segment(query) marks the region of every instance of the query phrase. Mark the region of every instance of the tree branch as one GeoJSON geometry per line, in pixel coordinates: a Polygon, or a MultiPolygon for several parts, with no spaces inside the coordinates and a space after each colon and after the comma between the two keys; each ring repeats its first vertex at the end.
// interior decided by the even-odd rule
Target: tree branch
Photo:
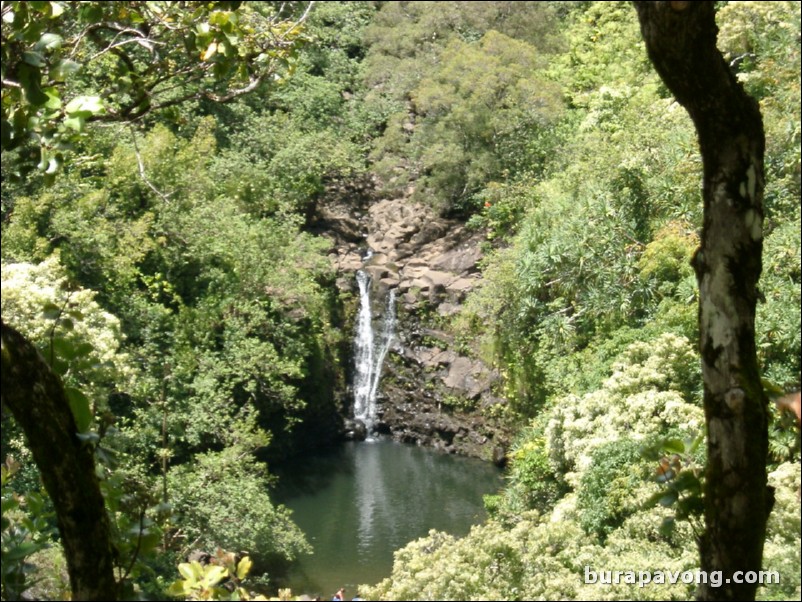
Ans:
{"type": "Polygon", "coordinates": [[[74,600],[115,600],[118,594],[113,572],[114,552],[110,542],[110,527],[94,466],[93,451],[76,437],[77,428],[61,380],[51,370],[37,349],[18,332],[0,320],[2,347],[2,405],[9,409],[25,434],[28,444],[55,509],[74,600]]]}

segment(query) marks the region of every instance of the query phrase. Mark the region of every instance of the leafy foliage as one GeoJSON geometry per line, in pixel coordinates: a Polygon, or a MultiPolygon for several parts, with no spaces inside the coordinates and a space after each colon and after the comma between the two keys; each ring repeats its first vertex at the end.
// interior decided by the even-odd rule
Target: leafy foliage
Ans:
{"type": "Polygon", "coordinates": [[[104,409],[107,395],[117,387],[124,387],[132,373],[127,356],[119,350],[123,339],[118,318],[103,309],[96,301],[94,292],[71,284],[66,272],[55,255],[37,265],[27,263],[7,264],[2,265],[3,294],[2,303],[3,319],[40,344],[40,350],[53,368],[64,380],[80,431],[88,430],[95,408],[104,409]]]}
{"type": "Polygon", "coordinates": [[[270,481],[263,465],[258,464],[242,445],[231,445],[221,452],[196,455],[194,465],[185,465],[171,472],[170,481],[175,516],[174,524],[180,531],[176,534],[185,544],[202,549],[213,549],[217,546],[247,550],[263,569],[276,560],[291,560],[299,554],[311,551],[303,535],[292,522],[287,508],[272,505],[268,493],[270,481]]]}
{"type": "Polygon", "coordinates": [[[200,97],[224,102],[252,90],[269,77],[287,68],[303,17],[284,14],[267,5],[222,2],[179,5],[168,3],[128,2],[124,4],[43,2],[39,3],[20,2],[3,6],[2,25],[3,50],[2,149],[16,148],[33,135],[42,152],[39,167],[52,180],[72,142],[82,133],[87,121],[102,118],[116,121],[133,120],[155,110],[162,110],[200,97]],[[174,84],[181,77],[180,87],[174,84]]]}
{"type": "MultiPolygon", "coordinates": [[[[798,574],[802,565],[799,549],[800,515],[798,510],[800,486],[800,463],[796,461],[781,464],[769,474],[769,484],[775,488],[776,494],[775,506],[769,519],[764,555],[766,566],[778,571],[782,576],[798,574]]],[[[797,597],[802,586],[796,578],[788,578],[761,593],[760,598],[765,600],[797,597]]]]}
{"type": "Polygon", "coordinates": [[[179,564],[178,569],[183,578],[174,582],[168,590],[167,594],[193,600],[266,600],[263,596],[252,597],[248,591],[241,585],[252,567],[252,562],[249,557],[245,556],[238,560],[234,554],[218,549],[211,562],[203,566],[197,561],[179,564]]]}
{"type": "Polygon", "coordinates": [[[35,567],[29,559],[36,553],[49,547],[54,530],[49,520],[52,513],[47,511],[47,497],[41,492],[30,491],[24,498],[12,490],[11,482],[21,465],[8,455],[0,469],[2,473],[2,568],[0,574],[2,581],[2,596],[4,600],[20,599],[23,593],[37,582],[32,576],[35,567]]]}
{"type": "Polygon", "coordinates": [[[608,534],[621,525],[626,517],[634,511],[632,500],[638,487],[642,484],[649,472],[649,468],[642,460],[640,443],[625,438],[601,445],[592,452],[590,466],[583,474],[579,490],[577,506],[581,513],[580,523],[587,532],[596,535],[603,542],[608,534]]]}
{"type": "MultiPolygon", "coordinates": [[[[38,115],[43,110],[25,94],[15,96],[11,70],[6,72],[6,38],[29,21],[12,16],[26,7],[4,7],[4,150],[4,178],[26,162],[28,134],[46,146],[53,135],[66,144],[77,144],[82,158],[67,165],[64,175],[47,190],[31,183],[14,188],[27,194],[4,195],[3,250],[3,319],[21,328],[53,354],[80,401],[82,431],[88,428],[94,412],[96,431],[84,435],[102,463],[98,468],[120,555],[120,580],[132,580],[158,598],[158,562],[149,554],[157,545],[171,558],[201,532],[209,546],[249,547],[261,562],[294,556],[307,545],[285,511],[270,504],[267,469],[253,457],[268,446],[267,427],[283,436],[308,410],[330,421],[335,411],[330,390],[301,398],[300,389],[334,369],[333,347],[340,339],[329,322],[334,303],[325,287],[330,281],[330,268],[323,254],[326,244],[299,231],[304,219],[297,213],[321,190],[330,170],[320,165],[302,165],[314,144],[326,144],[335,136],[314,131],[290,160],[276,163],[270,185],[250,189],[251,199],[228,194],[248,153],[242,153],[233,167],[218,150],[217,120],[177,108],[188,99],[228,100],[289,68],[305,6],[293,14],[268,5],[198,4],[195,14],[168,4],[130,3],[123,7],[47,3],[30,7],[24,19],[33,20],[35,11],[65,9],[42,24],[75,29],[41,68],[43,79],[61,51],[79,53],[84,71],[53,89],[70,106],[67,112],[42,113],[36,129],[7,130],[6,113],[38,115]],[[98,126],[98,122],[137,118],[155,110],[167,126],[145,119],[142,126],[98,126]],[[110,86],[107,94],[93,103],[69,99],[102,80],[110,86]],[[182,85],[169,88],[164,64],[148,63],[147,58],[166,58],[182,77],[182,85]],[[104,50],[104,34],[130,17],[135,21],[115,39],[119,46],[104,50]],[[203,503],[194,497],[198,479],[220,483],[203,503]],[[298,185],[274,174],[292,164],[300,170],[298,185]],[[229,523],[246,524],[249,516],[262,527],[231,532],[229,523]],[[188,30],[186,19],[193,19],[189,44],[176,43],[188,30]],[[161,19],[150,30],[141,11],[161,19]],[[150,105],[137,104],[137,95],[145,91],[150,105]],[[203,45],[199,60],[192,56],[195,43],[203,45]],[[168,39],[170,52],[155,52],[168,39]],[[67,122],[79,110],[81,122],[67,122]]],[[[266,155],[280,158],[284,136],[271,140],[266,155]]],[[[5,425],[3,442],[24,445],[5,425]]],[[[256,119],[273,119],[268,107],[256,119]]],[[[43,150],[64,153],[67,146],[43,150]]]]}
{"type": "Polygon", "coordinates": [[[513,11],[506,3],[476,2],[468,10],[453,4],[435,7],[425,2],[408,6],[392,3],[380,11],[366,34],[371,45],[366,60],[366,80],[372,90],[366,101],[383,108],[387,115],[386,128],[374,146],[375,169],[383,179],[387,192],[400,193],[413,181],[417,197],[444,211],[458,210],[469,214],[479,208],[470,205],[472,197],[493,181],[512,177],[526,170],[535,170],[548,148],[548,140],[539,140],[561,111],[558,86],[536,75],[545,62],[545,53],[560,44],[548,26],[555,21],[553,8],[542,3],[518,3],[513,11]]]}
{"type": "Polygon", "coordinates": [[[490,30],[478,42],[471,44],[455,39],[443,50],[440,67],[411,91],[411,99],[417,117],[410,145],[415,149],[411,171],[420,175],[416,183],[418,196],[446,207],[463,202],[493,180],[513,176],[524,168],[533,169],[541,158],[537,156],[538,148],[533,148],[539,130],[546,129],[559,113],[560,101],[558,89],[550,82],[537,80],[533,76],[540,61],[537,52],[530,45],[490,30]]]}
{"type": "MultiPolygon", "coordinates": [[[[690,441],[703,422],[700,408],[682,399],[696,400],[693,375],[697,369],[689,342],[668,334],[651,343],[634,343],[618,357],[613,373],[599,390],[578,397],[565,395],[536,418],[513,452],[509,486],[495,505],[495,517],[460,539],[436,531],[396,552],[392,576],[371,588],[359,587],[373,598],[448,599],[666,599],[691,597],[694,585],[666,580],[640,587],[635,580],[602,586],[581,582],[586,570],[673,572],[695,571],[697,566],[694,526],[684,519],[699,511],[699,441],[685,445],[681,433],[690,441]],[[568,481],[558,501],[526,511],[527,500],[541,499],[550,481],[568,481]],[[539,423],[548,420],[545,439],[539,423]],[[549,455],[544,466],[544,446],[549,455]]],[[[768,527],[767,555],[781,573],[781,583],[763,589],[765,599],[783,598],[798,590],[798,555],[787,553],[798,544],[798,463],[782,465],[772,476],[772,485],[778,488],[778,513],[768,527]],[[784,560],[774,555],[786,550],[784,560]]]]}
{"type": "MultiPolygon", "coordinates": [[[[487,502],[494,518],[460,541],[434,532],[397,553],[393,575],[369,592],[375,597],[547,599],[660,599],[692,596],[692,591],[660,586],[582,586],[580,582],[584,566],[626,570],[630,566],[683,570],[696,567],[692,519],[700,513],[703,454],[697,448],[704,419],[700,406],[701,376],[692,342],[696,337],[696,283],[690,260],[698,243],[700,171],[693,128],[651,72],[630,7],[623,3],[583,3],[562,14],[566,47],[543,69],[563,91],[568,107],[550,133],[557,139],[546,162],[529,178],[509,179],[485,188],[473,225],[489,228],[488,240],[499,243],[485,261],[483,286],[472,294],[458,319],[459,336],[500,368],[508,401],[519,415],[534,417],[511,452],[508,489],[487,502]],[[503,548],[496,562],[483,562],[486,552],[503,548]]],[[[767,135],[766,238],[758,324],[762,369],[783,391],[799,387],[799,30],[798,6],[787,3],[728,3],[719,9],[720,43],[748,90],[760,99],[767,135]]],[[[798,494],[796,463],[779,465],[770,480],[782,489],[766,542],[766,562],[781,568],[783,584],[761,589],[761,598],[780,599],[798,592],[798,526],[785,522],[785,503],[798,494]]],[[[772,447],[777,461],[793,456],[798,434],[775,424],[772,447]]],[[[417,121],[413,135],[395,139],[400,148],[418,136],[417,121]]],[[[427,66],[419,82],[437,69],[427,66]]]]}
{"type": "MultiPolygon", "coordinates": [[[[71,388],[75,412],[96,455],[121,557],[120,573],[151,597],[163,596],[165,577],[189,546],[248,550],[259,573],[308,549],[286,510],[270,502],[268,470],[255,458],[294,448],[306,429],[328,432],[338,409],[332,387],[342,383],[340,313],[326,242],[306,232],[306,219],[329,195],[361,193],[374,176],[386,194],[411,194],[487,232],[482,284],[458,315],[458,338],[498,367],[512,418],[524,425],[511,453],[507,490],[489,502],[494,518],[461,539],[435,532],[397,552],[392,578],[365,592],[379,599],[689,598],[693,593],[683,584],[637,588],[623,584],[602,592],[579,582],[584,568],[684,570],[696,567],[692,527],[682,519],[698,510],[700,456],[689,448],[702,423],[696,336],[696,284],[690,260],[698,243],[700,167],[693,128],[650,69],[630,5],[622,2],[320,3],[307,15],[305,3],[16,2],[3,4],[3,318],[36,341],[71,388]],[[44,179],[26,171],[34,161],[44,179]]],[[[748,90],[760,99],[767,135],[766,236],[758,322],[760,356],[767,379],[786,391],[800,385],[799,3],[726,3],[719,9],[720,43],[748,90]]],[[[766,542],[766,566],[782,571],[782,585],[762,591],[769,600],[799,596],[798,436],[775,422],[772,444],[777,501],[766,542]]],[[[4,419],[3,447],[22,463],[13,494],[4,484],[3,585],[20,590],[43,553],[45,524],[21,512],[40,503],[23,439],[4,419]]],[[[241,568],[228,557],[215,568],[184,564],[174,593],[190,597],[246,596],[220,587],[241,568]]]]}
{"type": "Polygon", "coordinates": [[[567,491],[564,485],[554,474],[549,457],[543,426],[534,422],[529,429],[522,430],[517,443],[509,455],[510,464],[507,469],[508,485],[498,499],[491,499],[489,508],[490,515],[502,519],[514,517],[527,510],[535,509],[541,511],[549,511],[567,491]]]}

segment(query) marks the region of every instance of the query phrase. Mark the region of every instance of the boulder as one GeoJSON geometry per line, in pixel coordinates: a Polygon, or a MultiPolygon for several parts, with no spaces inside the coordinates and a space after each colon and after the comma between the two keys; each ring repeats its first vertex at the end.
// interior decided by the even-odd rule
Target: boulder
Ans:
{"type": "Polygon", "coordinates": [[[418,278],[428,281],[434,286],[444,289],[451,283],[456,280],[456,276],[452,273],[439,271],[428,269],[418,278]]]}
{"type": "Polygon", "coordinates": [[[368,436],[366,425],[360,419],[346,419],[344,425],[344,435],[346,440],[353,441],[364,441],[368,436]]]}
{"type": "Polygon", "coordinates": [[[430,264],[432,268],[449,271],[458,274],[462,274],[467,272],[471,272],[477,269],[477,264],[482,257],[482,253],[480,245],[481,239],[477,237],[473,237],[466,242],[431,259],[430,264]]]}
{"type": "Polygon", "coordinates": [[[363,270],[369,274],[373,282],[378,282],[384,278],[388,278],[395,275],[391,273],[389,269],[385,266],[381,265],[370,265],[366,267],[363,270]]]}
{"type": "Polygon", "coordinates": [[[460,312],[460,306],[446,302],[438,305],[437,310],[438,315],[445,317],[451,317],[460,312]]]}

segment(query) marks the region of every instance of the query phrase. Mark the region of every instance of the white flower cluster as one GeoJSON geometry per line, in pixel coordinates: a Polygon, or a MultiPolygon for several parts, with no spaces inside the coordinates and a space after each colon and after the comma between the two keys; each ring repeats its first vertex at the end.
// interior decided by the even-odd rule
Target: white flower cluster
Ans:
{"type": "Polygon", "coordinates": [[[53,339],[62,338],[74,349],[83,344],[90,361],[73,362],[64,378],[89,389],[102,382],[119,381],[129,376],[125,355],[119,352],[122,336],[118,319],[101,308],[95,300],[95,293],[91,290],[70,286],[67,274],[57,257],[53,256],[39,264],[19,263],[2,265],[2,314],[4,322],[18,330],[38,346],[47,358],[53,339]]]}
{"type": "Polygon", "coordinates": [[[593,451],[600,445],[626,437],[635,440],[641,440],[674,430],[683,431],[690,435],[702,431],[704,424],[704,415],[701,406],[689,402],[681,389],[688,378],[689,365],[699,365],[691,344],[687,339],[671,334],[664,334],[654,341],[632,344],[614,367],[614,372],[600,389],[582,396],[566,395],[557,402],[547,429],[547,449],[555,474],[564,475],[567,483],[576,489],[583,471],[589,467],[593,451]]]}

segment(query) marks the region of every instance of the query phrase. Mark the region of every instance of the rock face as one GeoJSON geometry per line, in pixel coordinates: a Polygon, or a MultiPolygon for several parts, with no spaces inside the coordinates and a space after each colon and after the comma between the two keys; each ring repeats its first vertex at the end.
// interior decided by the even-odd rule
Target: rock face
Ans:
{"type": "Polygon", "coordinates": [[[488,418],[490,406],[505,403],[493,393],[500,376],[478,359],[458,350],[448,330],[448,321],[458,313],[467,294],[480,283],[481,234],[469,230],[460,222],[439,217],[429,207],[402,198],[365,202],[360,206],[351,201],[329,202],[317,209],[316,231],[332,240],[331,260],[339,274],[337,283],[342,293],[356,293],[355,271],[363,268],[371,277],[376,310],[380,312],[390,288],[397,291],[397,323],[395,339],[386,359],[379,389],[378,429],[398,440],[502,462],[507,444],[508,432],[488,418]]]}

